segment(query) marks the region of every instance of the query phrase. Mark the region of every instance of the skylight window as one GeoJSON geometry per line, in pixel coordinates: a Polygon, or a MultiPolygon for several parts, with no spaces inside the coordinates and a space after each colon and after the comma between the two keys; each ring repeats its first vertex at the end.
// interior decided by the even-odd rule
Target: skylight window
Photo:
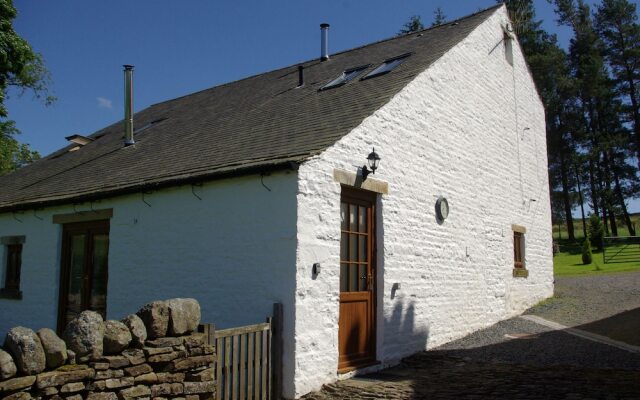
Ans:
{"type": "Polygon", "coordinates": [[[380,65],[372,71],[362,78],[363,80],[385,74],[390,72],[405,61],[405,60],[412,54],[408,53],[394,58],[389,59],[385,61],[380,65]]]}
{"type": "Polygon", "coordinates": [[[361,66],[344,71],[341,75],[320,88],[320,90],[324,90],[332,88],[341,86],[352,80],[362,73],[370,65],[364,65],[366,66],[361,66]]]}

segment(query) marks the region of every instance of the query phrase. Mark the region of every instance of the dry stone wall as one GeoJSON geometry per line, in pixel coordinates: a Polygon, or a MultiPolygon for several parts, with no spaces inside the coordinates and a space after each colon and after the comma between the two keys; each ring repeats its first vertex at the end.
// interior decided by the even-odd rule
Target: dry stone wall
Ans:
{"type": "Polygon", "coordinates": [[[195,299],[172,299],[148,303],[135,314],[131,314],[121,321],[104,321],[98,312],[85,311],[69,323],[61,339],[52,329],[44,328],[36,332],[26,327],[15,327],[8,332],[3,347],[0,351],[0,396],[4,399],[18,399],[121,400],[143,398],[199,400],[215,398],[215,388],[213,364],[216,356],[214,347],[209,344],[204,334],[195,332],[200,321],[200,306],[195,299]]]}

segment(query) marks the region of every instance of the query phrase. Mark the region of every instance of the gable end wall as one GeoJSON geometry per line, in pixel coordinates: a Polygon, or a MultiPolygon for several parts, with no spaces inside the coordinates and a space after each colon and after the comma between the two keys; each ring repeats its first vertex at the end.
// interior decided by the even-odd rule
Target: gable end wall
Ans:
{"type": "Polygon", "coordinates": [[[502,27],[508,19],[504,6],[369,118],[328,150],[302,165],[298,174],[297,273],[295,337],[295,388],[288,388],[287,397],[301,396],[337,379],[338,341],[340,223],[340,185],[332,177],[335,168],[356,172],[373,146],[383,159],[374,178],[389,182],[389,193],[378,197],[378,239],[385,244],[378,247],[377,316],[377,358],[386,366],[425,348],[430,349],[517,314],[553,293],[552,247],[544,111],[518,45],[514,47],[514,68],[506,61],[502,27]],[[529,278],[513,278],[513,224],[526,227],[526,262],[529,278]],[[443,225],[436,221],[434,205],[440,195],[447,197],[451,211],[443,225]],[[312,278],[311,266],[318,261],[323,266],[319,276],[312,278]],[[400,283],[401,289],[392,293],[392,284],[400,283]]]}

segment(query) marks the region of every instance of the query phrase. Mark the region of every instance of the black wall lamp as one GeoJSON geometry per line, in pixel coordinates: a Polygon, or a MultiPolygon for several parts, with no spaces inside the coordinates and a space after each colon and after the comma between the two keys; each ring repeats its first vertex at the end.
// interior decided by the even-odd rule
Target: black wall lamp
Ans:
{"type": "Polygon", "coordinates": [[[363,180],[366,180],[368,175],[371,173],[375,174],[375,172],[379,165],[380,159],[379,155],[375,152],[375,148],[374,147],[372,151],[367,157],[368,168],[367,169],[367,165],[363,166],[362,171],[363,180]]]}

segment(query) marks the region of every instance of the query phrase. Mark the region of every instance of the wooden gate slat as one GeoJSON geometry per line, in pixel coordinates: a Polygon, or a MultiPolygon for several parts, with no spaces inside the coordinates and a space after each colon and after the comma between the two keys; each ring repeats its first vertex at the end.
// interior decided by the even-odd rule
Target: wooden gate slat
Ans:
{"type": "Polygon", "coordinates": [[[268,387],[267,398],[272,399],[274,395],[273,392],[272,366],[273,347],[272,346],[273,324],[273,320],[272,317],[267,318],[267,322],[271,328],[267,331],[268,335],[268,349],[267,353],[268,357],[268,380],[267,378],[268,387]]]}
{"type": "Polygon", "coordinates": [[[240,399],[244,400],[246,391],[245,389],[246,381],[246,353],[247,355],[246,344],[247,334],[240,335],[240,367],[239,365],[240,371],[240,377],[239,382],[240,386],[239,391],[240,395],[240,399]]]}
{"type": "Polygon", "coordinates": [[[254,352],[254,333],[248,333],[248,346],[247,369],[247,400],[251,400],[253,397],[253,389],[254,365],[253,361],[254,357],[253,358],[254,352]]]}
{"type": "Polygon", "coordinates": [[[262,397],[261,395],[262,400],[268,400],[267,395],[267,388],[268,384],[267,379],[267,367],[268,359],[267,361],[268,348],[268,344],[267,340],[268,336],[268,332],[263,330],[262,335],[262,357],[261,364],[262,368],[261,371],[262,379],[261,377],[262,387],[261,385],[262,391],[262,397]]]}
{"type": "Polygon", "coordinates": [[[231,359],[230,355],[231,351],[231,338],[229,337],[224,338],[225,344],[225,352],[224,357],[225,361],[224,372],[224,400],[230,400],[230,381],[231,359]]]}
{"type": "Polygon", "coordinates": [[[256,344],[254,362],[254,397],[256,400],[261,398],[260,395],[260,382],[261,372],[260,368],[261,354],[261,348],[262,336],[259,331],[255,335],[255,342],[256,344]]]}
{"type": "Polygon", "coordinates": [[[216,352],[218,357],[216,363],[216,400],[222,400],[222,363],[220,357],[221,343],[223,339],[215,339],[216,352]]]}
{"type": "Polygon", "coordinates": [[[238,347],[238,336],[233,336],[233,340],[232,344],[233,352],[232,369],[231,373],[232,377],[232,386],[231,390],[232,394],[232,400],[238,400],[238,379],[239,365],[240,365],[238,357],[239,350],[238,347]]]}

